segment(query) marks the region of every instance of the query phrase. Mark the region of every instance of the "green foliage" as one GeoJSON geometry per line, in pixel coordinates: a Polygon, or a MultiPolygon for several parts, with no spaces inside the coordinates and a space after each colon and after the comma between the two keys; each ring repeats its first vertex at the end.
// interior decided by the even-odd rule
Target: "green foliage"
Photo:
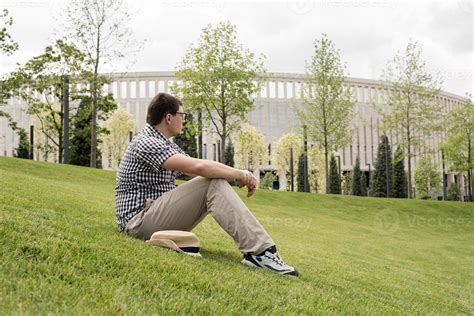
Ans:
{"type": "Polygon", "coordinates": [[[246,124],[237,135],[235,142],[235,163],[237,168],[255,171],[262,162],[268,159],[267,145],[265,142],[265,135],[257,130],[256,128],[249,124],[246,124]]]}
{"type": "Polygon", "coordinates": [[[0,52],[6,55],[10,55],[18,49],[18,43],[14,41],[9,32],[8,28],[12,26],[13,20],[11,16],[9,16],[9,11],[4,8],[0,14],[0,52]]]}
{"type": "Polygon", "coordinates": [[[297,179],[297,191],[299,192],[310,192],[309,177],[306,177],[306,179],[307,191],[305,189],[305,178],[304,173],[305,155],[301,154],[298,159],[297,179]]]}
{"type": "Polygon", "coordinates": [[[192,115],[188,115],[184,124],[182,132],[178,135],[174,137],[174,142],[190,156],[196,158],[197,158],[197,147],[196,130],[194,127],[194,121],[192,115]]]}
{"type": "Polygon", "coordinates": [[[320,40],[314,41],[314,54],[305,66],[307,78],[303,86],[302,93],[303,106],[301,110],[297,108],[297,115],[301,125],[306,126],[309,138],[320,148],[324,150],[325,158],[325,166],[326,184],[328,181],[328,158],[329,152],[335,148],[340,148],[348,145],[351,141],[350,123],[352,110],[355,103],[352,97],[348,87],[344,86],[344,66],[341,61],[340,54],[331,40],[324,33],[320,40]]]}
{"type": "Polygon", "coordinates": [[[451,110],[446,118],[447,132],[447,140],[442,146],[446,160],[450,166],[450,170],[467,174],[468,178],[468,191],[473,195],[473,191],[472,184],[469,185],[470,180],[472,183],[472,170],[474,166],[474,105],[472,101],[472,96],[468,94],[461,107],[451,110]]]}
{"type": "Polygon", "coordinates": [[[327,193],[334,194],[341,194],[341,178],[335,157],[332,154],[330,162],[329,188],[329,192],[327,193]]]}
{"type": "Polygon", "coordinates": [[[176,73],[177,80],[182,81],[182,85],[174,85],[173,92],[180,95],[187,107],[187,111],[194,113],[202,112],[203,126],[210,126],[220,138],[221,147],[219,161],[223,162],[226,145],[226,141],[231,134],[239,130],[242,122],[246,120],[247,113],[253,110],[254,106],[253,95],[260,91],[265,75],[263,64],[264,56],[257,57],[247,49],[243,49],[241,44],[237,40],[236,27],[229,22],[221,22],[215,27],[209,25],[203,29],[198,44],[190,46],[182,62],[177,66],[176,73]]]}
{"type": "MultiPolygon", "coordinates": [[[[77,112],[72,118],[70,132],[71,137],[70,142],[70,164],[82,166],[90,166],[91,138],[91,97],[87,95],[78,97],[77,98],[80,102],[77,112]]],[[[109,93],[108,95],[100,97],[98,105],[99,109],[98,113],[100,119],[104,120],[108,118],[109,114],[117,108],[113,95],[109,93]]],[[[98,128],[98,143],[101,144],[101,140],[100,136],[106,134],[107,130],[104,128],[98,128]]],[[[96,166],[100,168],[101,166],[101,152],[99,149],[96,156],[96,166]]]]}
{"type": "Polygon", "coordinates": [[[407,198],[408,195],[407,190],[407,181],[404,163],[404,154],[402,148],[398,145],[394,154],[393,169],[393,183],[391,193],[391,197],[398,198],[407,198]]]}
{"type": "Polygon", "coordinates": [[[459,185],[455,183],[451,183],[448,188],[447,193],[447,200],[450,201],[460,201],[461,197],[460,193],[460,189],[459,185]]]}
{"type": "Polygon", "coordinates": [[[276,179],[275,175],[271,172],[266,172],[264,177],[260,180],[259,184],[259,188],[262,189],[267,189],[271,190],[273,187],[273,183],[276,179]]]}
{"type": "Polygon", "coordinates": [[[231,141],[229,141],[226,147],[224,164],[225,164],[231,167],[234,167],[234,147],[231,141]]]}
{"type": "Polygon", "coordinates": [[[390,83],[386,88],[389,92],[387,101],[382,108],[375,105],[384,119],[385,125],[394,133],[398,134],[398,142],[401,146],[407,159],[408,167],[408,194],[411,199],[412,175],[411,157],[414,157],[413,148],[423,149],[428,146],[422,141],[439,129],[442,116],[442,103],[436,99],[440,91],[441,81],[430,73],[427,68],[426,62],[421,59],[422,49],[418,42],[410,41],[404,52],[398,53],[388,64],[383,73],[382,80],[390,83]]]}
{"type": "Polygon", "coordinates": [[[363,194],[362,187],[365,187],[365,183],[362,183],[362,173],[360,167],[360,160],[358,156],[357,156],[355,165],[354,166],[352,176],[352,181],[351,194],[357,196],[362,196],[363,194]]]}
{"type": "Polygon", "coordinates": [[[286,188],[289,189],[290,187],[289,183],[291,183],[290,170],[291,165],[290,162],[290,149],[293,148],[293,169],[295,173],[298,167],[298,161],[297,157],[301,154],[301,143],[302,141],[300,137],[292,133],[288,133],[280,137],[280,139],[276,143],[272,155],[272,159],[273,163],[276,167],[280,176],[285,175],[286,181],[286,188]]]}
{"type": "Polygon", "coordinates": [[[392,154],[391,149],[387,135],[382,135],[380,141],[377,152],[377,156],[372,175],[370,192],[371,196],[378,197],[386,197],[391,196],[392,176],[393,167],[392,166],[392,154]]]}
{"type": "Polygon", "coordinates": [[[425,158],[421,158],[418,162],[416,167],[414,179],[415,179],[415,186],[417,198],[422,199],[430,199],[431,197],[432,190],[439,189],[441,181],[440,175],[437,171],[436,168],[429,159],[425,158]]]}
{"type": "Polygon", "coordinates": [[[472,267],[468,264],[472,258],[472,227],[474,211],[474,203],[382,199],[279,192],[259,189],[251,199],[245,197],[246,189],[236,189],[236,193],[245,203],[275,241],[283,259],[301,272],[301,279],[291,279],[258,269],[250,269],[240,264],[242,257],[234,242],[209,214],[193,231],[200,237],[202,258],[198,260],[175,252],[153,247],[116,231],[114,203],[115,172],[11,158],[0,157],[0,227],[2,234],[0,281],[0,311],[7,315],[53,314],[64,315],[127,314],[132,315],[155,314],[215,314],[219,315],[264,314],[304,315],[327,314],[385,315],[389,314],[424,315],[471,314],[474,306],[471,287],[472,267]]]}
{"type": "Polygon", "coordinates": [[[17,95],[28,104],[28,108],[27,113],[33,115],[39,122],[40,129],[50,142],[56,147],[58,155],[58,162],[62,162],[63,148],[63,142],[64,114],[63,110],[64,98],[64,81],[63,76],[67,74],[71,76],[70,86],[71,90],[70,99],[81,92],[76,89],[77,84],[86,81],[87,73],[84,71],[89,65],[83,53],[77,49],[74,45],[69,44],[62,40],[57,40],[53,46],[47,46],[42,54],[34,57],[9,75],[9,80],[16,82],[18,86],[17,95]],[[21,86],[27,86],[31,89],[22,89],[21,86]]]}
{"type": "Polygon", "coordinates": [[[29,141],[28,136],[26,132],[23,128],[18,129],[19,141],[19,145],[17,149],[16,150],[16,157],[21,158],[28,159],[29,157],[29,141]]]}
{"type": "Polygon", "coordinates": [[[352,180],[352,174],[349,172],[344,173],[341,178],[342,184],[341,183],[342,189],[342,194],[345,195],[349,195],[351,194],[352,180]]]}
{"type": "Polygon", "coordinates": [[[361,178],[360,182],[361,192],[361,196],[366,196],[368,195],[367,186],[367,180],[365,174],[365,172],[361,172],[361,178]]]}
{"type": "Polygon", "coordinates": [[[67,20],[66,31],[71,39],[84,51],[88,59],[92,64],[89,95],[92,101],[91,108],[91,154],[90,166],[95,167],[98,139],[97,134],[101,131],[97,126],[98,105],[101,91],[100,78],[99,72],[103,65],[110,62],[115,63],[126,56],[130,58],[134,53],[139,51],[143,45],[132,39],[131,29],[126,25],[130,20],[130,14],[125,2],[122,0],[75,0],[70,2],[66,10],[67,20]]]}

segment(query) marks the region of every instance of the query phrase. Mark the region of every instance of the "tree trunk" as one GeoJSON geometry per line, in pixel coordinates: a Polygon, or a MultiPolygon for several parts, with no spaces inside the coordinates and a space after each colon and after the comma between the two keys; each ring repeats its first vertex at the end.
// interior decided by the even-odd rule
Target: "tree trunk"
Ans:
{"type": "Polygon", "coordinates": [[[325,149],[325,164],[326,180],[326,192],[328,195],[329,191],[329,179],[328,156],[328,151],[326,147],[325,149]]]}
{"type": "Polygon", "coordinates": [[[90,167],[92,168],[96,168],[97,146],[97,134],[96,136],[97,130],[96,126],[97,120],[96,122],[97,110],[97,91],[96,86],[97,78],[97,74],[95,71],[94,76],[94,78],[92,84],[92,94],[91,117],[91,146],[90,163],[90,167]]]}
{"type": "Polygon", "coordinates": [[[442,162],[442,167],[443,185],[443,199],[444,201],[447,200],[447,186],[445,166],[444,150],[441,150],[442,162]]]}
{"type": "Polygon", "coordinates": [[[472,147],[471,139],[472,138],[468,137],[468,188],[469,200],[470,202],[473,201],[472,194],[472,188],[471,173],[472,167],[471,169],[472,159],[471,153],[472,147]]]}
{"type": "Polygon", "coordinates": [[[223,135],[221,135],[221,140],[219,158],[219,162],[224,163],[225,150],[226,138],[225,134],[223,135]]]}
{"type": "Polygon", "coordinates": [[[203,153],[202,130],[202,114],[200,110],[198,113],[198,157],[199,159],[203,159],[203,153]]]}
{"type": "Polygon", "coordinates": [[[90,167],[96,168],[97,154],[97,130],[96,126],[97,122],[97,86],[98,68],[100,55],[100,28],[97,33],[96,46],[96,56],[94,68],[94,73],[92,85],[92,103],[91,110],[92,114],[91,121],[91,148],[90,163],[90,167]]]}

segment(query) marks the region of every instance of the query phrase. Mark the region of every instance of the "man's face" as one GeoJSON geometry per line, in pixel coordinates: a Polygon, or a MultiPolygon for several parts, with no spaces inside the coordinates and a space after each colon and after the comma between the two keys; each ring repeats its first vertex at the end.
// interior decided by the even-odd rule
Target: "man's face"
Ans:
{"type": "Polygon", "coordinates": [[[185,114],[184,109],[181,105],[176,115],[172,115],[172,126],[173,133],[174,135],[178,135],[181,133],[185,119],[185,114]]]}

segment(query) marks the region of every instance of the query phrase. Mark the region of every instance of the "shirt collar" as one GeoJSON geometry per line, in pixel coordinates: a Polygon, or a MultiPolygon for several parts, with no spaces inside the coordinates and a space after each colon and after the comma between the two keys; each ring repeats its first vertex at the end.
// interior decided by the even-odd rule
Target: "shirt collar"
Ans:
{"type": "Polygon", "coordinates": [[[169,142],[169,141],[160,131],[156,129],[148,123],[146,123],[146,127],[145,128],[148,134],[152,136],[154,136],[164,141],[169,142]]]}

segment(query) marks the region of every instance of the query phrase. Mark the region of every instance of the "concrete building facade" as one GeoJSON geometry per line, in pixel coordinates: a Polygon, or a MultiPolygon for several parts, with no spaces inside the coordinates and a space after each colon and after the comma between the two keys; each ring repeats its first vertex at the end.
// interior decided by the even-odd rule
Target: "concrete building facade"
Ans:
{"type": "MultiPolygon", "coordinates": [[[[358,155],[360,159],[361,169],[367,172],[375,164],[378,143],[383,129],[383,123],[372,104],[385,105],[389,93],[379,81],[356,78],[346,78],[345,84],[349,87],[355,101],[355,114],[352,121],[354,128],[353,142],[350,146],[339,149],[340,161],[342,171],[351,171],[358,155]]],[[[294,108],[301,106],[300,91],[304,80],[302,74],[277,73],[269,73],[269,79],[259,94],[255,96],[255,109],[247,115],[249,122],[265,135],[270,152],[278,139],[283,135],[295,129],[297,125],[294,108]]],[[[177,81],[174,72],[136,72],[138,73],[112,74],[113,82],[105,87],[106,92],[112,92],[119,106],[130,114],[136,121],[137,131],[145,125],[146,111],[148,105],[152,98],[159,92],[170,92],[170,87],[177,81]]],[[[18,143],[18,137],[8,126],[6,118],[0,118],[0,155],[12,156],[18,143]]],[[[11,99],[2,109],[11,114],[14,120],[18,122],[19,126],[27,129],[32,123],[32,117],[26,113],[27,106],[18,99],[11,99]]],[[[218,137],[209,133],[203,137],[203,158],[216,160],[218,156],[218,137]]],[[[446,92],[441,92],[438,97],[438,101],[443,103],[445,113],[461,105],[464,99],[460,96],[446,92]]],[[[441,153],[438,146],[444,139],[442,134],[437,134],[425,140],[430,146],[430,154],[435,164],[441,165],[441,153]]],[[[447,181],[459,183],[463,188],[465,179],[461,176],[450,172],[447,181]]],[[[389,134],[390,143],[393,148],[398,141],[397,136],[389,134]]],[[[270,170],[274,168],[271,163],[267,162],[260,168],[270,170]]],[[[415,150],[415,155],[412,159],[413,167],[421,153],[415,150]]]]}

